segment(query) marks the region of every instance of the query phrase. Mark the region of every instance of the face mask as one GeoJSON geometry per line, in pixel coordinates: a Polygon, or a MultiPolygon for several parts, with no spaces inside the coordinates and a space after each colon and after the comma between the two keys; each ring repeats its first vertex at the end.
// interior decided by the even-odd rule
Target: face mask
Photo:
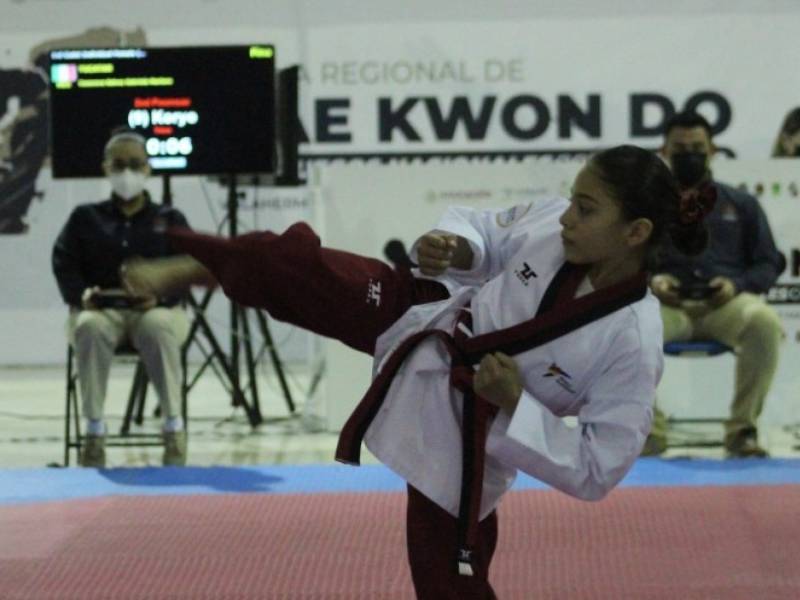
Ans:
{"type": "Polygon", "coordinates": [[[111,172],[109,178],[114,194],[126,201],[132,200],[141,194],[145,187],[146,174],[143,172],[126,169],[121,172],[111,172]]]}
{"type": "Polygon", "coordinates": [[[696,152],[681,152],[674,154],[671,158],[671,162],[673,173],[680,184],[684,187],[690,187],[697,183],[702,179],[706,172],[706,168],[707,154],[696,152]]]}

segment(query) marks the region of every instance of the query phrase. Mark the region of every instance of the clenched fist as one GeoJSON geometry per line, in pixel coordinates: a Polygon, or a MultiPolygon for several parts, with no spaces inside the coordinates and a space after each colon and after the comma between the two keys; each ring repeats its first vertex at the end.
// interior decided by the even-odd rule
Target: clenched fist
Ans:
{"type": "Polygon", "coordinates": [[[498,352],[493,354],[488,354],[483,358],[473,379],[473,388],[476,394],[492,404],[513,415],[522,392],[522,381],[515,361],[510,357],[502,353],[498,352]]]}
{"type": "Polygon", "coordinates": [[[437,276],[443,274],[449,267],[461,270],[472,269],[473,253],[469,243],[463,238],[452,233],[433,231],[422,236],[417,246],[417,257],[420,270],[426,276],[437,276]]]}
{"type": "Polygon", "coordinates": [[[422,236],[417,248],[418,262],[420,270],[424,275],[431,276],[438,276],[445,272],[451,265],[457,246],[457,236],[453,234],[439,233],[435,233],[431,232],[422,236]]]}

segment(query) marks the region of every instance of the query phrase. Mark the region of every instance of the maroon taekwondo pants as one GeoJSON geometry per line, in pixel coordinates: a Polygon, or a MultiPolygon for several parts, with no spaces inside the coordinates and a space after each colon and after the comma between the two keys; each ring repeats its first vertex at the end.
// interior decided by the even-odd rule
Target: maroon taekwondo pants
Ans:
{"type": "Polygon", "coordinates": [[[211,271],[227,296],[241,305],[267,310],[273,318],[288,322],[321,335],[339,340],[357,350],[373,355],[377,337],[414,305],[448,298],[447,288],[437,282],[414,278],[409,270],[395,270],[382,261],[342,251],[321,247],[319,238],[307,224],[301,222],[293,225],[280,235],[269,232],[253,232],[230,239],[179,229],[170,229],[169,236],[174,249],[191,255],[211,271]]]}
{"type": "MultiPolygon", "coordinates": [[[[241,305],[264,309],[274,318],[340,341],[357,350],[373,355],[377,338],[413,305],[441,300],[449,297],[446,288],[438,282],[415,278],[408,270],[396,270],[379,260],[321,247],[319,238],[306,223],[296,223],[280,235],[269,232],[253,232],[230,239],[179,229],[170,229],[169,236],[175,250],[189,254],[210,270],[228,297],[241,305]]],[[[409,485],[407,515],[407,547],[413,582],[418,598],[425,600],[480,600],[496,598],[488,581],[488,569],[497,542],[497,517],[495,511],[480,523],[474,563],[477,572],[472,576],[459,576],[454,558],[458,549],[457,519],[409,485]]]]}
{"type": "Polygon", "coordinates": [[[479,523],[477,539],[472,564],[476,571],[473,576],[458,575],[455,559],[458,547],[457,519],[414,488],[409,485],[406,529],[409,561],[416,594],[420,600],[490,600],[496,598],[488,579],[489,566],[496,547],[498,530],[498,518],[495,510],[479,523]]]}

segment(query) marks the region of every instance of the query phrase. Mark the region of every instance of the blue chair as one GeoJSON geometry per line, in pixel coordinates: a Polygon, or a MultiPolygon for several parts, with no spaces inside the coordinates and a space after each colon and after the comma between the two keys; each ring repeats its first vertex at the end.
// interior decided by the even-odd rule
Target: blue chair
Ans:
{"type": "Polygon", "coordinates": [[[734,351],[731,347],[716,341],[687,341],[685,342],[669,342],[665,344],[663,350],[665,354],[673,356],[692,355],[714,356],[729,352],[733,353],[734,351]]]}
{"type": "MultiPolygon", "coordinates": [[[[734,349],[717,341],[709,340],[696,340],[698,341],[670,342],[665,344],[663,350],[665,355],[680,357],[716,356],[730,352],[734,354],[734,349]]],[[[667,420],[668,425],[723,424],[727,418],[712,417],[694,418],[680,418],[669,416],[667,420]]],[[[721,439],[695,439],[691,440],[674,441],[670,440],[667,447],[719,447],[725,444],[721,439]]]]}

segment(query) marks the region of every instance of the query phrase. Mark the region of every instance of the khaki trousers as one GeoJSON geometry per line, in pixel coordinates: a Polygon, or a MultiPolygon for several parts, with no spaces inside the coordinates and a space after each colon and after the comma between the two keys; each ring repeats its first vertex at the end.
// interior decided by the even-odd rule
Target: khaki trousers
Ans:
{"type": "Polygon", "coordinates": [[[181,347],[188,335],[189,321],[185,311],[178,307],[157,307],[144,311],[110,309],[74,311],[70,313],[67,325],[69,342],[75,351],[83,414],[86,419],[102,420],[110,368],[116,348],[126,340],[137,350],[144,364],[147,374],[159,397],[162,415],[165,419],[181,415],[181,347]]]}
{"type": "MultiPolygon", "coordinates": [[[[740,293],[723,306],[710,310],[699,307],[695,310],[661,305],[661,313],[664,326],[664,341],[714,340],[734,348],[736,355],[735,388],[729,418],[725,424],[727,443],[743,430],[755,428],[757,420],[763,409],[764,401],[773,380],[778,363],[779,347],[784,335],[778,314],[759,296],[748,293],[740,293]]],[[[666,436],[666,417],[657,407],[651,434],[657,436],[666,436]]]]}

